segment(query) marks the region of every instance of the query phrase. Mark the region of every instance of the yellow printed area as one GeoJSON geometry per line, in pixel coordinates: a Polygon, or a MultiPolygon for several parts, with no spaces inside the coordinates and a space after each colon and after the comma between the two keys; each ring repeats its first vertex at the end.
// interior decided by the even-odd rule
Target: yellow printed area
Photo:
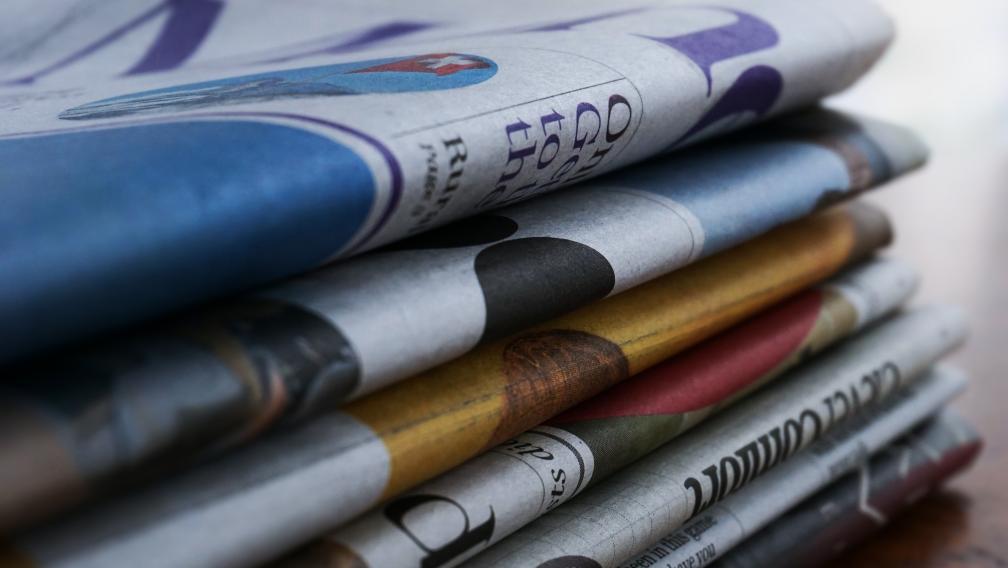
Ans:
{"type": "Polygon", "coordinates": [[[743,318],[833,274],[848,262],[858,240],[857,226],[846,209],[837,209],[775,230],[762,237],[611,298],[606,301],[552,321],[550,326],[574,328],[606,337],[621,346],[630,363],[631,374],[635,374],[658,363],[681,349],[732,325],[743,318]]]}
{"type": "Polygon", "coordinates": [[[641,286],[474,351],[454,361],[349,405],[345,410],[373,428],[386,444],[392,465],[385,494],[387,498],[448,469],[477,454],[491,442],[531,427],[594,393],[580,389],[573,373],[561,373],[555,384],[549,385],[551,402],[544,405],[535,389],[514,389],[515,382],[529,382],[528,377],[513,377],[513,368],[535,368],[535,361],[522,360],[524,367],[507,364],[508,347],[530,337],[557,330],[576,330],[606,339],[622,351],[632,375],[778,301],[832,274],[848,262],[884,244],[888,237],[888,223],[876,209],[862,207],[834,210],[782,227],[762,237],[641,286]],[[537,412],[515,411],[521,405],[543,409],[537,412]],[[533,393],[517,400],[515,393],[533,393]]]}
{"type": "Polygon", "coordinates": [[[372,428],[381,438],[387,447],[390,459],[389,479],[384,497],[389,497],[457,465],[473,456],[483,448],[497,427],[505,404],[505,378],[500,370],[501,343],[494,343],[478,349],[463,357],[351,403],[344,410],[372,428]]]}

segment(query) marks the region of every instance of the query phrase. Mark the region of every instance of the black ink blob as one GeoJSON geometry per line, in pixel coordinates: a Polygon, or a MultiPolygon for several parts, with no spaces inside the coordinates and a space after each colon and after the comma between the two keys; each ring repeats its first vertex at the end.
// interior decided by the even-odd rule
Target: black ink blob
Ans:
{"type": "Polygon", "coordinates": [[[481,251],[475,259],[475,270],[485,298],[487,317],[482,340],[494,339],[568,312],[607,295],[615,285],[615,273],[604,256],[590,247],[570,240],[544,237],[511,240],[493,245],[481,251]]]}

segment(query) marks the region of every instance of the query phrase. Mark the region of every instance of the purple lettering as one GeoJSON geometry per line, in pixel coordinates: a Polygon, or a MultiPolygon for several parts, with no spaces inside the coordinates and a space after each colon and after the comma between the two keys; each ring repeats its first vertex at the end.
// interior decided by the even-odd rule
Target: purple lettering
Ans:
{"type": "MultiPolygon", "coordinates": [[[[539,158],[537,164],[537,169],[542,169],[546,167],[556,158],[559,153],[560,147],[560,136],[556,133],[550,133],[544,141],[539,154],[539,158]],[[552,147],[552,155],[547,159],[543,159],[549,147],[552,147]]],[[[555,124],[558,132],[562,127],[563,115],[555,111],[541,117],[541,124],[544,135],[547,133],[547,125],[555,124]]]]}
{"type": "Polygon", "coordinates": [[[583,148],[586,142],[594,144],[601,129],[601,115],[595,106],[587,102],[583,102],[578,104],[576,111],[575,124],[575,140],[573,146],[574,149],[579,150],[583,148]],[[586,113],[593,113],[598,124],[589,140],[587,130],[580,136],[581,128],[581,117],[586,113]]]}
{"type": "Polygon", "coordinates": [[[630,105],[626,98],[618,94],[610,95],[608,108],[606,132],[606,142],[612,143],[619,139],[628,129],[631,122],[632,114],[632,110],[630,105]],[[620,130],[614,133],[611,129],[613,125],[613,109],[618,105],[624,105],[627,110],[627,118],[626,122],[620,130]]]}
{"type": "Polygon", "coordinates": [[[741,11],[722,8],[716,8],[733,14],[738,18],[736,22],[724,26],[703,30],[680,36],[666,37],[641,36],[669,46],[683,54],[700,67],[706,78],[709,96],[712,88],[711,67],[717,62],[774,46],[779,42],[779,36],[772,26],[766,21],[741,11]]]}
{"type": "Polygon", "coordinates": [[[29,75],[12,80],[4,81],[0,84],[30,84],[45,76],[72,65],[120,39],[127,34],[152,20],[165,11],[169,12],[168,18],[154,42],[138,62],[124,73],[130,75],[173,69],[183,64],[203,42],[223,8],[221,0],[166,0],[78,50],[48,66],[29,75]]]}
{"type": "Polygon", "coordinates": [[[745,112],[752,112],[759,116],[768,112],[779,96],[783,88],[783,78],[778,71],[768,66],[753,66],[743,72],[721,97],[686,133],[672,144],[677,145],[699,133],[714,123],[727,117],[745,112]]]}
{"type": "Polygon", "coordinates": [[[535,153],[537,143],[533,141],[531,145],[515,149],[515,142],[512,136],[517,132],[522,132],[525,138],[525,142],[529,140],[528,131],[532,126],[519,119],[518,122],[507,125],[506,130],[509,143],[509,148],[508,159],[505,165],[505,170],[499,178],[498,183],[512,179],[520,173],[524,165],[524,159],[529,156],[535,153]],[[507,168],[514,160],[518,160],[517,168],[512,172],[506,172],[507,168]]]}

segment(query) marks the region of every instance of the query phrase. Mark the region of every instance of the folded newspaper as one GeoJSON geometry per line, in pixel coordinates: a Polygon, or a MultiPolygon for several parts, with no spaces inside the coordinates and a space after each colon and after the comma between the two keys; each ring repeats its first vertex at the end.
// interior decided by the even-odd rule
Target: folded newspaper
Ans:
{"type": "Polygon", "coordinates": [[[787,567],[815,566],[881,529],[889,520],[971,464],[981,450],[982,441],[970,424],[952,410],[946,410],[940,417],[880,452],[855,472],[832,484],[778,518],[723,557],[718,565],[722,568],[737,568],[782,565],[779,560],[784,559],[787,567]]]}
{"type": "Polygon", "coordinates": [[[912,311],[849,341],[732,408],[522,528],[464,564],[476,567],[560,565],[582,558],[587,566],[613,567],[637,555],[688,520],[785,460],[864,407],[870,407],[914,380],[964,339],[966,331],[963,314],[950,308],[933,307],[912,311]]]}
{"type": "MultiPolygon", "coordinates": [[[[247,438],[283,419],[301,419],[463,354],[487,337],[514,332],[602,296],[617,293],[746,239],[920,164],[925,152],[915,138],[897,127],[816,110],[679,158],[631,168],[605,180],[453,225],[182,320],[9,371],[11,378],[0,389],[16,431],[86,428],[87,447],[70,451],[78,462],[96,463],[95,453],[105,451],[113,461],[133,464],[247,438]]],[[[23,460],[50,450],[50,443],[18,450],[23,460]]],[[[116,464],[86,466],[92,479],[116,464]]],[[[0,463],[12,438],[0,435],[0,463]]],[[[22,439],[39,445],[41,436],[22,434],[22,439]]]]}
{"type": "Polygon", "coordinates": [[[15,17],[0,17],[0,186],[6,190],[0,221],[0,359],[285,277],[490,208],[512,203],[819,99],[849,85],[878,58],[893,34],[889,19],[868,0],[721,0],[713,5],[681,0],[617,8],[600,1],[514,2],[476,7],[458,0],[388,6],[300,1],[153,0],[90,2],[80,0],[42,11],[29,2],[14,2],[15,17]]]}
{"type": "Polygon", "coordinates": [[[907,265],[894,260],[876,260],[852,269],[822,285],[809,289],[654,367],[445,474],[389,502],[290,558],[286,564],[303,567],[348,564],[359,566],[422,566],[436,556],[438,567],[457,564],[673,438],[732,401],[897,308],[915,288],[917,277],[907,265]],[[460,535],[459,526],[471,527],[460,535]]]}
{"type": "MultiPolygon", "coordinates": [[[[282,431],[150,488],[15,537],[12,547],[41,566],[243,566],[267,560],[333,528],[382,501],[450,469],[616,383],[821,280],[888,241],[888,225],[879,212],[863,204],[854,204],[787,225],[755,240],[548,323],[485,346],[461,358],[286,431],[282,431]]],[[[67,503],[61,499],[94,484],[87,471],[70,467],[27,468],[24,454],[3,452],[4,470],[15,474],[2,481],[5,518],[9,523],[67,503]]],[[[73,463],[74,451],[95,446],[63,446],[65,432],[32,430],[14,421],[24,415],[0,412],[11,450],[49,449],[65,463],[73,463]]],[[[125,465],[114,452],[97,451],[89,464],[104,468],[106,485],[125,465]]]]}
{"type": "Polygon", "coordinates": [[[777,566],[814,565],[836,552],[823,544],[842,541],[840,535],[853,536],[852,526],[881,523],[886,519],[876,505],[892,510],[901,502],[891,497],[920,496],[931,482],[965,466],[979,450],[979,436],[960,418],[948,413],[889,449],[882,449],[964,389],[966,382],[961,373],[941,368],[905,397],[895,397],[892,406],[875,415],[869,412],[838,433],[830,435],[719,504],[706,511],[638,557],[622,564],[622,568],[642,568],[648,566],[689,566],[697,568],[711,564],[745,538],[752,555],[752,566],[777,566]],[[776,517],[853,469],[858,472],[835,484],[845,498],[828,501],[817,495],[783,518],[776,517]],[[770,522],[772,528],[763,532],[776,532],[776,536],[762,533],[749,536],[770,522]],[[879,453],[867,463],[867,456],[879,453]]]}
{"type": "Polygon", "coordinates": [[[279,568],[418,566],[631,568],[816,563],[875,529],[892,513],[970,462],[981,446],[977,434],[944,406],[967,382],[959,372],[935,365],[965,338],[963,315],[946,307],[900,309],[919,281],[911,267],[872,255],[892,239],[888,218],[869,204],[843,203],[923,164],[928,151],[912,133],[891,124],[821,108],[817,102],[851,85],[879,59],[894,31],[874,0],[660,0],[616,6],[602,0],[473,4],[450,0],[416,3],[241,0],[65,0],[41,10],[30,0],[10,0],[0,11],[0,215],[0,514],[0,564],[42,568],[240,568],[271,562],[279,568]]]}

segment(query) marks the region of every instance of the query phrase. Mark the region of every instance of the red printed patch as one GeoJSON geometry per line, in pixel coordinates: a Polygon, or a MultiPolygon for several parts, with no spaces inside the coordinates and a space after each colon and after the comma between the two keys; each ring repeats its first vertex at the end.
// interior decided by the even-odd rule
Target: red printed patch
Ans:
{"type": "Polygon", "coordinates": [[[672,414],[699,409],[722,401],[759,379],[791,355],[801,346],[814,324],[822,306],[822,291],[810,289],[677,356],[671,358],[578,406],[553,418],[549,423],[558,424],[611,417],[672,414]]]}

